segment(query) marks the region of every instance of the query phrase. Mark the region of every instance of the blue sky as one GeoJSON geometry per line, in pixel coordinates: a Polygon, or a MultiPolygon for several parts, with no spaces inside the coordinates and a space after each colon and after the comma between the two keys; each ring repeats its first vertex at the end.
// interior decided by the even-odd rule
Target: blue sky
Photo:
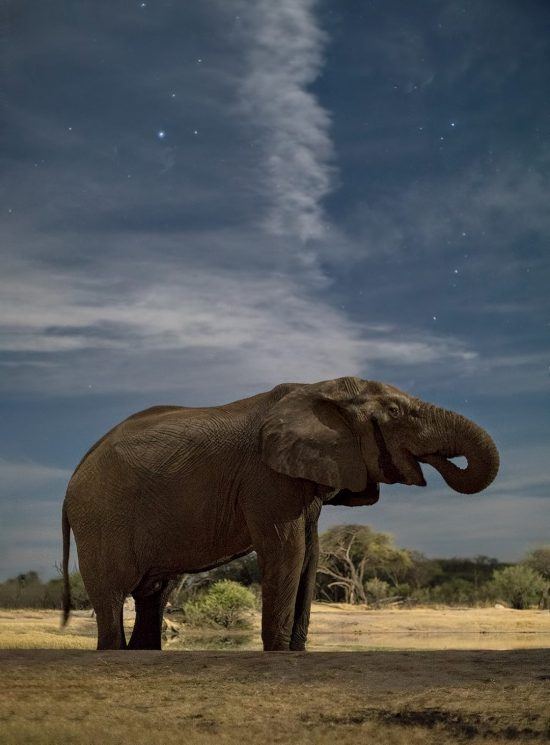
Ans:
{"type": "Polygon", "coordinates": [[[375,508],[323,510],[321,527],[340,522],[362,522],[394,534],[398,543],[440,556],[487,554],[511,560],[550,538],[549,396],[550,8],[546,2],[491,0],[481,3],[440,0],[337,3],[311,0],[92,2],[38,4],[9,3],[3,28],[3,95],[1,165],[0,389],[3,424],[0,435],[0,577],[35,568],[49,577],[60,554],[60,506],[70,473],[87,447],[120,419],[151,404],[211,405],[251,395],[284,381],[315,381],[349,374],[384,381],[472,418],[490,431],[501,450],[502,469],[495,483],[480,496],[454,495],[427,466],[428,488],[385,486],[375,508]]]}

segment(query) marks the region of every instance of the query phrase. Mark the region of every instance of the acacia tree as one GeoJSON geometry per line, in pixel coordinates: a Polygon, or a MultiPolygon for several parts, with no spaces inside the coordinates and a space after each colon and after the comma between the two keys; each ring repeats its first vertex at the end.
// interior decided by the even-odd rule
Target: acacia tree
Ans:
{"type": "Polygon", "coordinates": [[[523,561],[524,565],[525,564],[545,577],[545,579],[550,580],[550,545],[546,545],[533,550],[528,553],[523,561]]]}
{"type": "Polygon", "coordinates": [[[330,529],[320,536],[320,557],[318,571],[318,595],[326,599],[354,604],[361,603],[367,604],[372,593],[368,589],[376,587],[376,599],[380,599],[382,589],[379,583],[383,581],[395,589],[413,565],[408,550],[395,547],[391,536],[373,531],[369,526],[355,525],[342,525],[330,529]],[[379,580],[373,584],[372,580],[379,580]]]}

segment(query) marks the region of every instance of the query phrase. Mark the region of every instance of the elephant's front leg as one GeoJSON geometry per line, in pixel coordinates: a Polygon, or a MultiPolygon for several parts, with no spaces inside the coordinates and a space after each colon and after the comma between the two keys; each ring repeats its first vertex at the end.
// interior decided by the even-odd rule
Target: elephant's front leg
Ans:
{"type": "Polygon", "coordinates": [[[321,504],[317,507],[312,504],[311,514],[306,515],[305,534],[305,555],[296,599],[295,612],[290,644],[290,650],[297,651],[305,650],[309,624],[311,604],[314,596],[319,552],[319,545],[317,529],[317,523],[321,504]]]}
{"type": "Polygon", "coordinates": [[[294,622],[296,601],[305,555],[305,533],[303,516],[299,518],[290,522],[251,526],[251,532],[258,559],[262,580],[262,640],[265,651],[289,651],[294,622]]]}

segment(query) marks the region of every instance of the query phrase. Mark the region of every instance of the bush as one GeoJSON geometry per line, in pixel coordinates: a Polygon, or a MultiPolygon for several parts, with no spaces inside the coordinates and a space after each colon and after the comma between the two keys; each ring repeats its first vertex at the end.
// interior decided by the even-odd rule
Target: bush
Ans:
{"type": "Polygon", "coordinates": [[[240,584],[231,580],[222,580],[213,584],[196,599],[186,602],[183,607],[186,622],[194,626],[202,627],[206,626],[226,628],[249,628],[251,624],[247,614],[256,607],[256,597],[252,591],[240,584]]]}
{"type": "Polygon", "coordinates": [[[491,584],[491,588],[495,598],[505,601],[515,609],[525,609],[538,602],[545,590],[547,584],[543,576],[528,566],[522,565],[515,565],[494,572],[491,584]]]}
{"type": "Polygon", "coordinates": [[[445,582],[431,589],[430,595],[433,602],[450,605],[474,605],[478,599],[476,591],[473,583],[461,578],[457,577],[445,582]]]}
{"type": "Polygon", "coordinates": [[[366,582],[365,587],[366,592],[369,602],[376,606],[384,599],[388,598],[390,594],[390,585],[386,582],[377,578],[374,578],[366,582]]]}

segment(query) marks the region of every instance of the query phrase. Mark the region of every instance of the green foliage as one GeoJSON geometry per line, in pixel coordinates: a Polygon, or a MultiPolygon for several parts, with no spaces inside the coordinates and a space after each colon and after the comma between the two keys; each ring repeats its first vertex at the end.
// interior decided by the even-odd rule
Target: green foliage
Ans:
{"type": "Polygon", "coordinates": [[[540,574],[548,581],[550,582],[550,545],[546,545],[533,550],[528,553],[523,561],[524,564],[540,574]]]}
{"type": "MultiPolygon", "coordinates": [[[[62,609],[63,581],[61,577],[53,579],[43,583],[35,571],[30,571],[0,583],[0,607],[9,608],[29,608],[62,609]]],[[[72,600],[72,608],[77,609],[86,609],[92,607],[79,572],[72,572],[70,576],[70,581],[72,600]]]]}
{"type": "Polygon", "coordinates": [[[193,626],[202,627],[206,626],[227,628],[250,628],[250,622],[248,615],[256,606],[256,597],[250,589],[231,580],[220,580],[209,587],[194,599],[184,603],[183,608],[186,622],[193,626]]]}
{"type": "Polygon", "coordinates": [[[484,555],[480,555],[473,558],[461,558],[439,559],[437,561],[440,569],[440,573],[434,582],[430,583],[433,586],[444,583],[452,579],[461,579],[471,583],[476,589],[480,588],[485,583],[491,580],[494,571],[505,566],[496,559],[484,555]]]}
{"type": "Polygon", "coordinates": [[[210,581],[215,582],[225,579],[232,580],[246,586],[260,583],[260,575],[256,553],[253,552],[245,556],[234,560],[228,563],[210,571],[208,575],[210,581]]]}
{"type": "Polygon", "coordinates": [[[245,556],[234,560],[226,564],[206,572],[183,575],[170,596],[170,604],[176,608],[182,608],[185,603],[194,599],[204,591],[204,589],[221,580],[227,579],[249,587],[257,596],[260,591],[260,576],[256,553],[253,552],[245,556]]]}
{"type": "Polygon", "coordinates": [[[504,601],[516,609],[525,609],[539,602],[547,587],[547,583],[544,577],[529,566],[520,564],[495,571],[490,587],[496,598],[504,601]]]}
{"type": "MultiPolygon", "coordinates": [[[[338,602],[365,603],[376,607],[397,598],[411,604],[475,605],[503,601],[518,609],[537,604],[541,607],[550,607],[550,545],[540,547],[529,552],[519,565],[507,565],[489,557],[429,559],[420,552],[396,546],[391,536],[363,525],[340,525],[329,529],[320,536],[320,570],[317,576],[316,599],[338,602]]],[[[173,606],[184,609],[190,623],[230,627],[234,622],[228,597],[207,601],[209,590],[227,580],[231,586],[247,586],[257,606],[261,594],[259,569],[255,552],[207,572],[183,576],[170,599],[173,606]],[[218,616],[215,607],[217,601],[219,608],[229,607],[227,615],[218,616]]],[[[60,609],[62,605],[63,585],[61,576],[43,583],[35,571],[29,571],[0,583],[0,607],[60,609]]],[[[91,608],[79,571],[70,574],[72,605],[74,609],[91,608]]],[[[220,590],[213,590],[214,598],[220,590]]]]}
{"type": "Polygon", "coordinates": [[[473,583],[460,577],[456,577],[432,588],[429,593],[429,597],[431,602],[449,605],[475,605],[480,598],[476,592],[476,589],[473,583]]]}
{"type": "Polygon", "coordinates": [[[383,600],[389,597],[391,588],[388,583],[375,577],[365,583],[365,587],[367,598],[371,604],[377,605],[383,600]]]}
{"type": "Polygon", "coordinates": [[[409,555],[411,563],[407,576],[407,583],[412,591],[416,589],[421,588],[435,584],[445,574],[438,560],[429,559],[421,552],[414,550],[410,550],[409,555]]]}
{"type": "Polygon", "coordinates": [[[368,603],[367,583],[371,580],[379,580],[394,588],[404,581],[412,566],[410,552],[395,546],[391,535],[373,531],[369,526],[359,525],[344,525],[331,528],[320,536],[320,560],[317,581],[317,598],[339,602],[368,603]]]}

